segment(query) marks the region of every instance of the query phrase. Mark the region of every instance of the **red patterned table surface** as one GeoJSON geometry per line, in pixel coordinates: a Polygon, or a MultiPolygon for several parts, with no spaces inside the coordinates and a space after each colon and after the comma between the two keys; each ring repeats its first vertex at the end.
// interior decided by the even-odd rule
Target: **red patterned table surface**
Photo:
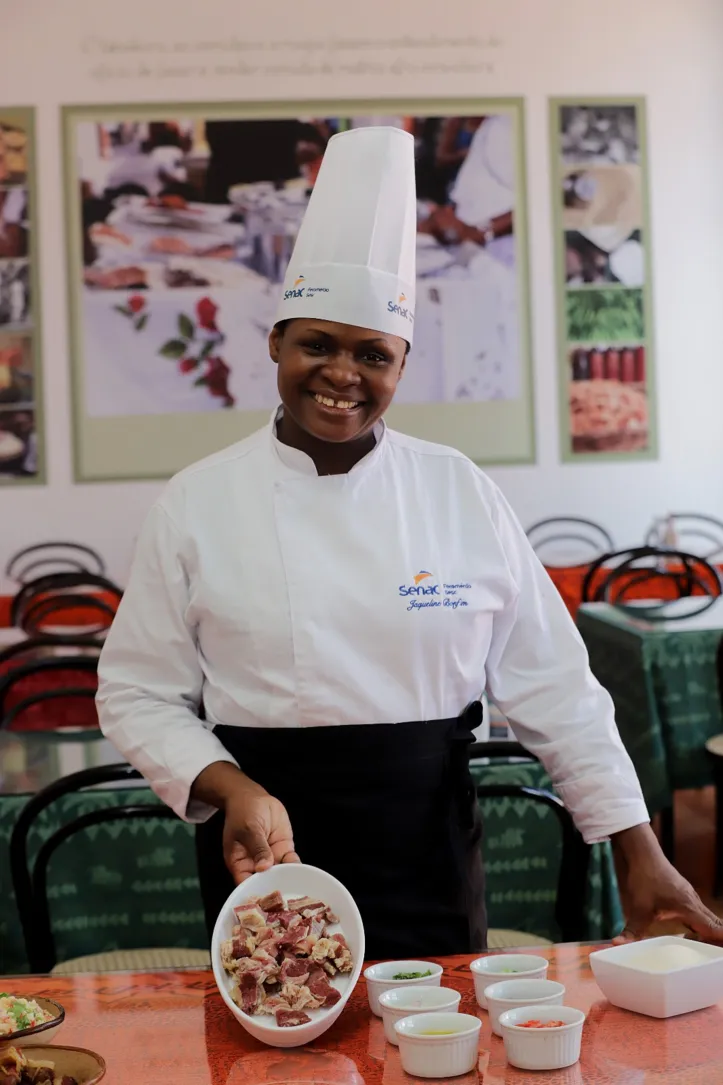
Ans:
{"type": "MultiPolygon", "coordinates": [[[[220,1000],[210,971],[175,972],[0,979],[0,989],[29,996],[42,995],[57,999],[66,1009],[67,1018],[57,1043],[91,1048],[107,1061],[106,1085],[307,1085],[412,1085],[419,1080],[403,1073],[397,1050],[386,1043],[381,1022],[370,1014],[362,979],[338,1022],[316,1042],[304,1048],[282,1051],[266,1047],[248,1037],[220,1000]]],[[[550,976],[566,984],[566,1002],[587,1012],[581,1063],[566,1070],[541,1073],[517,1070],[507,1065],[502,1040],[491,1036],[487,1014],[476,1007],[468,956],[440,959],[445,969],[443,983],[462,992],[461,1011],[478,1014],[483,1022],[478,1070],[461,1077],[443,1080],[460,1085],[517,1085],[535,1082],[544,1085],[715,1085],[723,1084],[723,1002],[715,1008],[663,1022],[615,1009],[603,998],[592,977],[588,961],[590,947],[563,944],[542,952],[551,959],[550,976]]]]}

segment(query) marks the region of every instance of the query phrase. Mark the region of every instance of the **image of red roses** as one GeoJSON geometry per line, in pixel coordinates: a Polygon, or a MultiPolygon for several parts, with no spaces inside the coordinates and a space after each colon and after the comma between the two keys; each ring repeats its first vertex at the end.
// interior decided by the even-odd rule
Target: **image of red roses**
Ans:
{"type": "Polygon", "coordinates": [[[115,310],[131,320],[136,331],[142,331],[145,327],[149,319],[149,313],[146,306],[146,300],[144,296],[139,294],[129,295],[125,306],[119,305],[114,306],[115,310]]]}
{"type": "Polygon", "coordinates": [[[165,342],[158,352],[163,356],[177,361],[179,370],[183,374],[198,373],[193,383],[195,387],[205,387],[211,396],[221,400],[224,407],[234,407],[235,399],[228,389],[228,380],[231,370],[219,353],[225,337],[215,322],[219,307],[208,297],[203,297],[195,305],[195,320],[184,313],[178,315],[178,336],[165,342]]]}

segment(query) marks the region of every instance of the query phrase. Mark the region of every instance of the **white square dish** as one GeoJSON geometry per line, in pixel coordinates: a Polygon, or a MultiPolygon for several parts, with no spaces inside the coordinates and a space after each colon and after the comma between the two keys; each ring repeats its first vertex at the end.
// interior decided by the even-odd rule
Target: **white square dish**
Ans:
{"type": "Polygon", "coordinates": [[[666,1018],[710,1007],[723,999],[723,947],[689,941],[677,936],[664,936],[592,952],[589,959],[594,977],[603,994],[615,1006],[651,1017],[666,1018]],[[679,966],[659,969],[656,964],[656,953],[660,962],[666,963],[660,952],[671,946],[676,947],[676,953],[682,960],[679,966]],[[686,964],[685,957],[690,954],[678,954],[677,947],[696,952],[700,959],[686,964]]]}

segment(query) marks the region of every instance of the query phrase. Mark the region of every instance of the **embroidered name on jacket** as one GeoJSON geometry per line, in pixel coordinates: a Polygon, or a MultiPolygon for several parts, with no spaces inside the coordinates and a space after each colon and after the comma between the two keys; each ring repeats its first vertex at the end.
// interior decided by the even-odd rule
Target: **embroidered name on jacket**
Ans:
{"type": "Polygon", "coordinates": [[[429,608],[444,607],[455,609],[469,606],[468,602],[463,596],[471,591],[472,585],[468,583],[438,583],[433,574],[426,570],[421,570],[412,579],[412,583],[405,585],[400,585],[398,589],[399,596],[405,598],[408,602],[406,609],[410,611],[421,610],[429,608]]]}

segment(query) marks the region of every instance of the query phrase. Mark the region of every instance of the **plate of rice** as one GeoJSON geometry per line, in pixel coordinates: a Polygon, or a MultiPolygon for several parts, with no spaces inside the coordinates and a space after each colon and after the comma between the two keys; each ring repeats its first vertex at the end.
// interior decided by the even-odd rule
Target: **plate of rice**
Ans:
{"type": "Polygon", "coordinates": [[[0,992],[0,1047],[10,1043],[15,1045],[21,1040],[31,1036],[34,1043],[41,1044],[50,1043],[55,1037],[65,1018],[65,1012],[62,1006],[50,999],[42,997],[32,999],[0,992]]]}

